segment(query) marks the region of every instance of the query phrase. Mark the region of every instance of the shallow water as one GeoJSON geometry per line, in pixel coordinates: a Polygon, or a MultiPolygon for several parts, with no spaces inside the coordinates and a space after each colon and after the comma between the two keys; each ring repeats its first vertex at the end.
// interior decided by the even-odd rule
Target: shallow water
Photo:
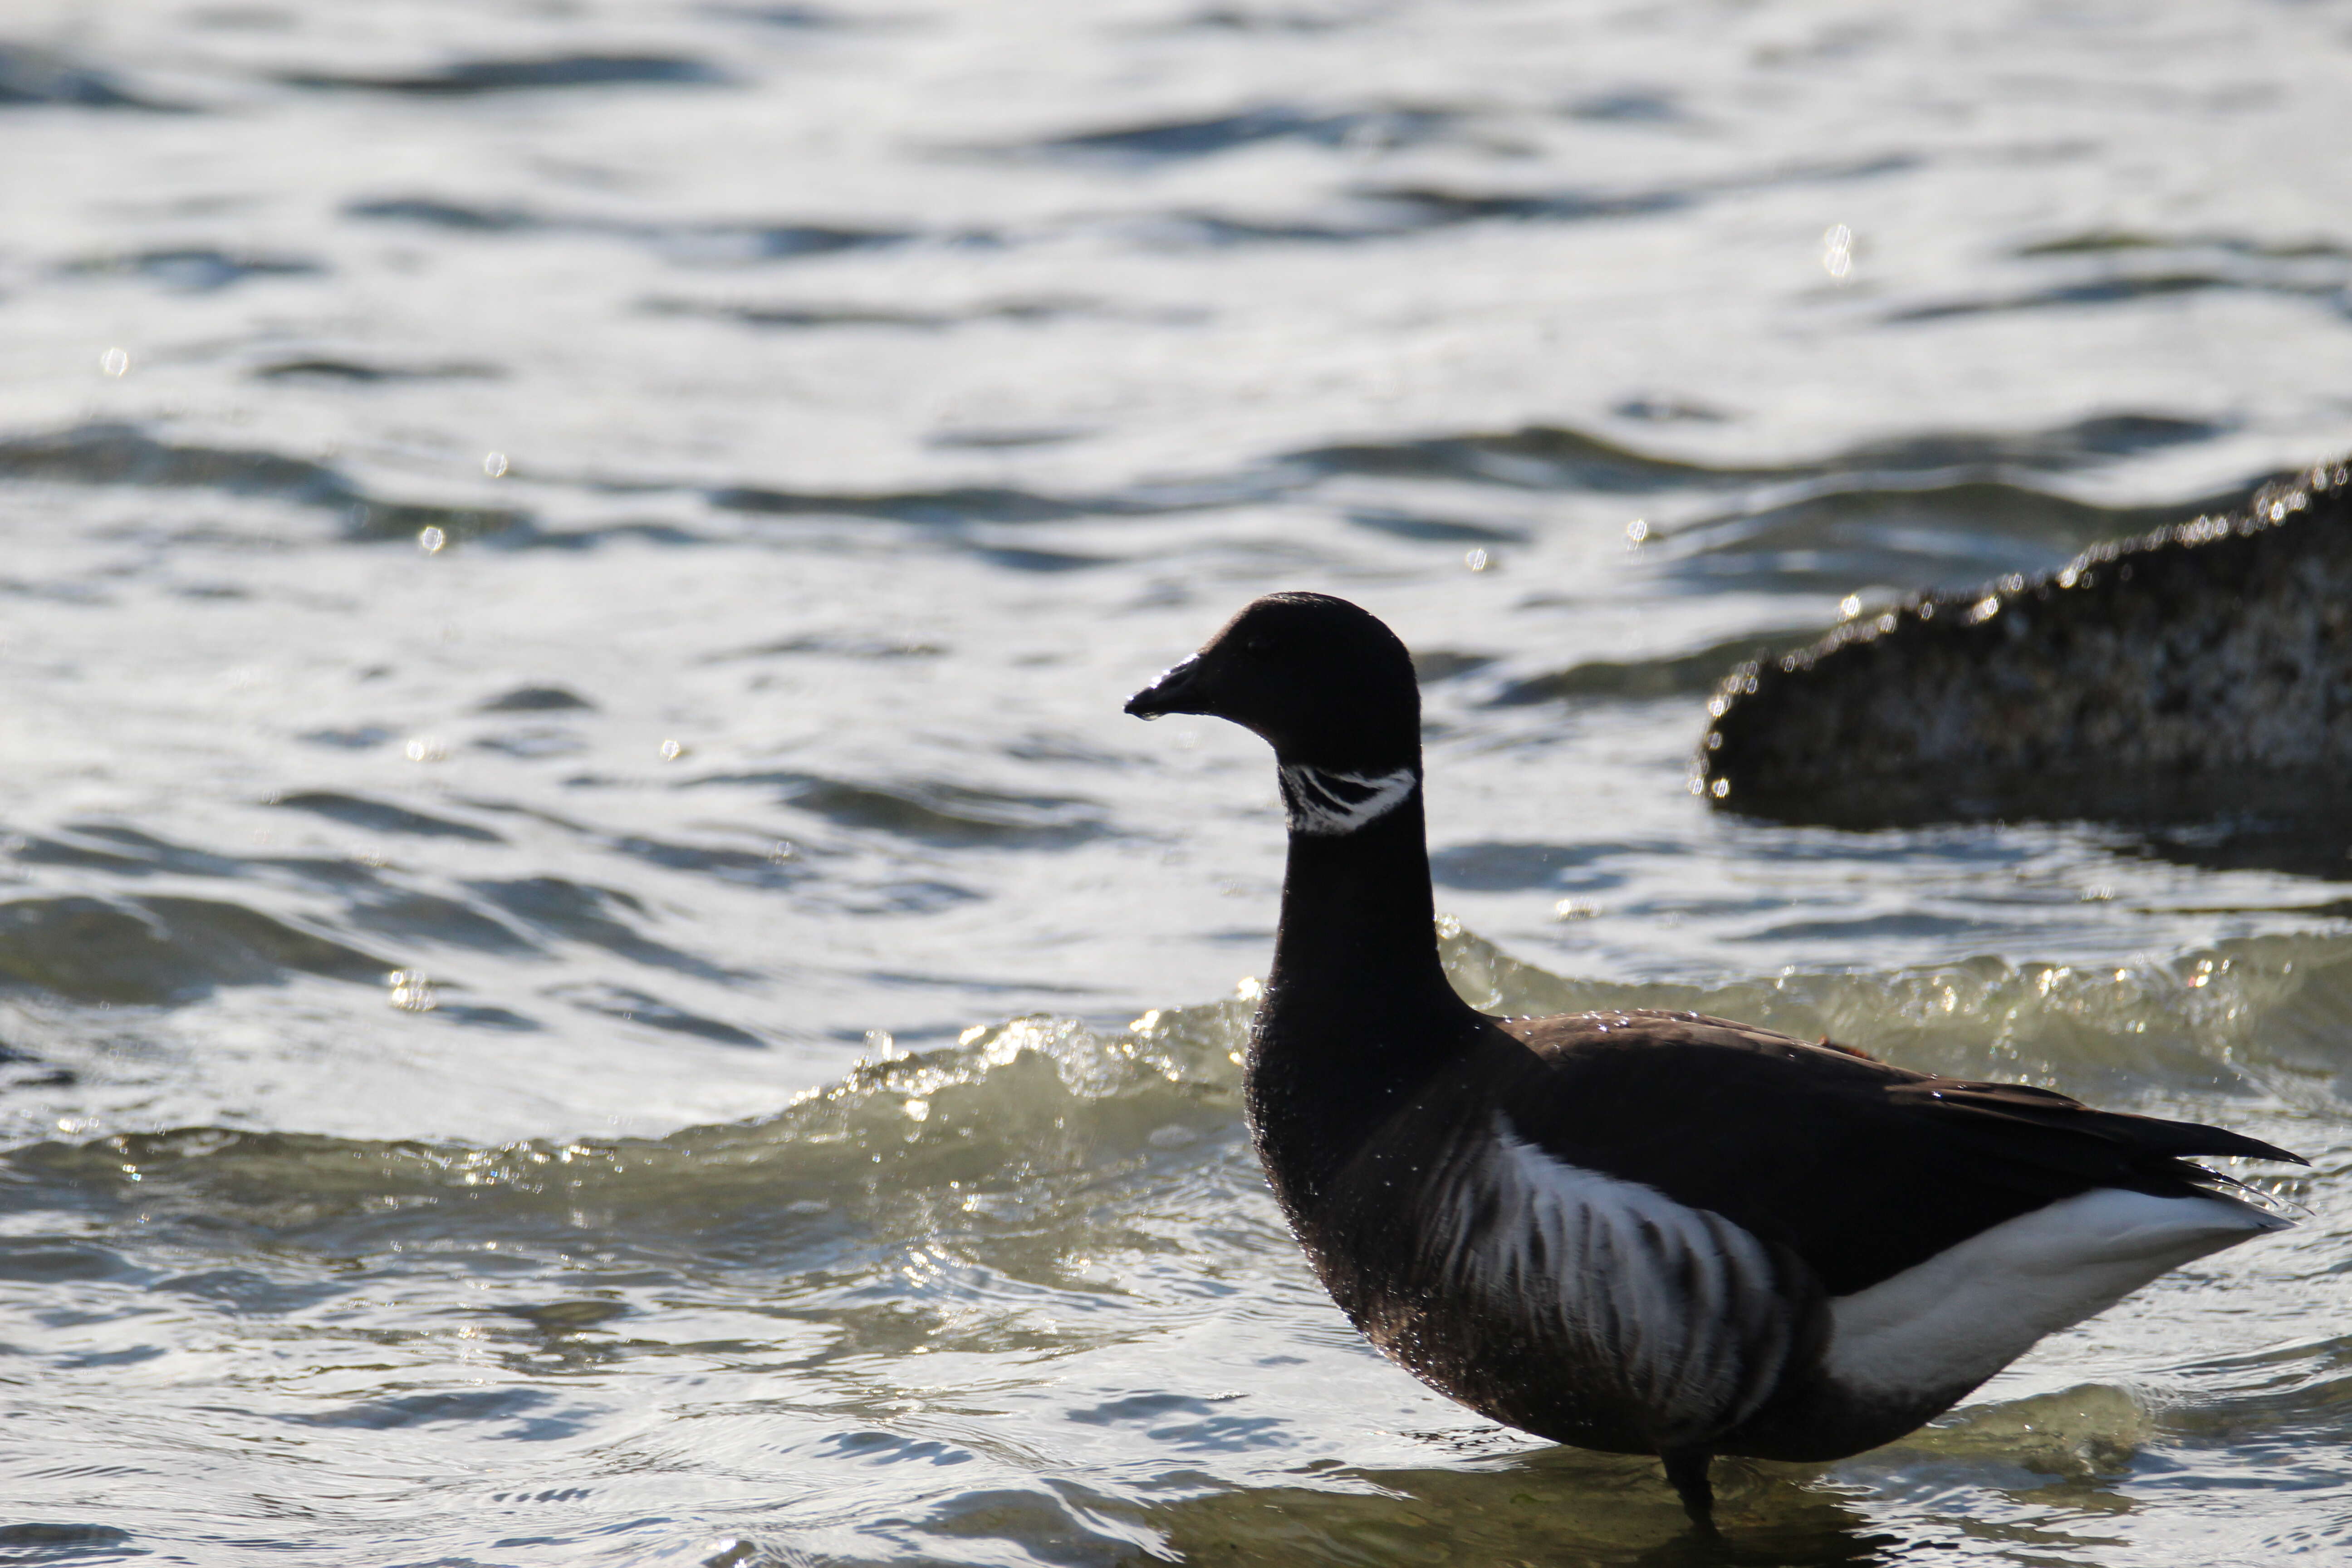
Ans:
{"type": "Polygon", "coordinates": [[[1906,591],[2042,568],[2352,445],[2350,10],[2247,4],[1906,15],[1838,5],[140,5],[16,7],[0,31],[0,674],[2,1220],[8,1561],[530,1563],[1702,1563],[1653,1466],[1528,1444],[1425,1393],[1355,1341],[1282,1234],[1236,1120],[1232,1055],[1276,915],[1281,817],[1261,747],[1207,721],[1137,726],[1118,702],[1258,591],[1317,586],[1366,602],[1416,647],[1427,690],[1434,861],[1463,989],[1495,1008],[1689,1005],[1864,1044],[1906,1064],[2051,1082],[2110,1104],[2222,1121],[2311,1154],[2302,1229],[2205,1261],[2045,1346],[1929,1432],[1839,1466],[1738,1468],[1726,1483],[1743,1562],[2206,1564],[2345,1553],[2352,1144],[2352,868],[2258,817],[2162,831],[2060,822],[1847,834],[1711,815],[1684,786],[1709,685],[1730,664],[1906,591]]]}

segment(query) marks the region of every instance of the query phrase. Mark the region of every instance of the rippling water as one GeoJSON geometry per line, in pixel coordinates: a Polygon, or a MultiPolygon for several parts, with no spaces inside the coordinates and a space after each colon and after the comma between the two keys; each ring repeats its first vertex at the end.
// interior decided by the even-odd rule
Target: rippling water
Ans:
{"type": "Polygon", "coordinates": [[[1281,817],[1261,747],[1205,721],[1138,727],[1118,703],[1255,592],[1311,585],[1366,602],[1417,648],[1428,697],[1434,861],[1463,989],[1495,1008],[1689,1005],[1854,1041],[1910,1065],[2053,1082],[2110,1104],[2222,1121],[2313,1155],[2300,1231],[2211,1258],[2044,1347],[1934,1429],[1839,1466],[1738,1468],[1727,1483],[1742,1562],[2182,1564],[2339,1559],[2348,1548],[2352,867],[2254,819],[2153,829],[2068,822],[1846,834],[1709,815],[1684,780],[1719,673],[1903,592],[2044,568],[2352,445],[2352,8],[2231,3],[1901,12],[1880,6],[1388,3],[142,5],[16,6],[0,25],[0,1131],[6,1561],[796,1563],[1701,1563],[1653,1465],[1540,1447],[1475,1421],[1366,1352],[1305,1273],[1239,1128],[1233,1060],[1276,915],[1281,817]]]}

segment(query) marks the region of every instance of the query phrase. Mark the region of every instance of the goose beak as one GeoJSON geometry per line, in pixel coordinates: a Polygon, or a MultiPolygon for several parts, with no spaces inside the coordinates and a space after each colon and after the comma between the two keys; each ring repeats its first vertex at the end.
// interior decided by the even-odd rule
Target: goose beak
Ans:
{"type": "Polygon", "coordinates": [[[1196,655],[1165,670],[1157,680],[1129,699],[1123,710],[1129,714],[1149,721],[1169,713],[1199,713],[1204,710],[1193,703],[1201,683],[1201,658],[1196,655]]]}

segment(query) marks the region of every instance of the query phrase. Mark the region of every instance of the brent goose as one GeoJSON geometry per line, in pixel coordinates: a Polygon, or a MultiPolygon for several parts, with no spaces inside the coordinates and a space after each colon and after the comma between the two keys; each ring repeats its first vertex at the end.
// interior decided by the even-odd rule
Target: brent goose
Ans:
{"type": "Polygon", "coordinates": [[[1382,623],[1353,604],[1318,594],[1265,596],[1126,705],[1130,715],[1208,714],[1244,725],[1274,746],[1290,833],[1278,938],[1246,1059],[1246,1113],[1271,1185],[1308,1258],[1339,1305],[1374,1344],[1438,1390],[1499,1422],[1590,1449],[1657,1455],[1696,1526],[1712,1531],[1709,1462],[1716,1454],[1820,1462],[1887,1443],[1947,1409],[2044,1335],[2094,1314],[2175,1266],[2285,1226],[2186,1156],[2300,1157],[2226,1130],[2094,1110],[2044,1088],[1939,1078],[1884,1064],[1857,1050],[1700,1015],[1639,1010],[1496,1019],[1461,1001],[1441,968],[1425,843],[1417,684],[1406,648],[1382,623]]]}

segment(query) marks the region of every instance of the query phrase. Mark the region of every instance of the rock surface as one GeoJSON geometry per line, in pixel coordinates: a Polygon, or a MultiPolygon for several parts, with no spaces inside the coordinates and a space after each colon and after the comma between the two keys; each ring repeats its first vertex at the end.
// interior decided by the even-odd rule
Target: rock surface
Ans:
{"type": "Polygon", "coordinates": [[[1998,816],[2189,816],[2259,799],[2342,800],[2352,761],[2352,459],[2263,486],[2244,507],[2094,548],[2048,577],[2004,579],[1973,595],[1928,596],[1839,627],[1808,649],[1740,666],[1716,692],[1693,785],[1727,808],[1789,820],[1859,824],[1998,816]]]}

